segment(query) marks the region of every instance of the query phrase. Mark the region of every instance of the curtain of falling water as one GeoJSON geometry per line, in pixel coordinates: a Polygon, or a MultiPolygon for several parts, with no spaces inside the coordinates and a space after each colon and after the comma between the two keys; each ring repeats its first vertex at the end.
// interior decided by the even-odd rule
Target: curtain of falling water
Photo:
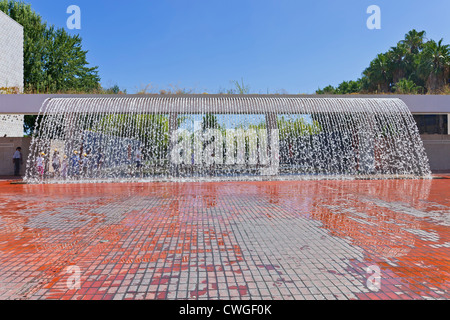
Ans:
{"type": "Polygon", "coordinates": [[[42,106],[38,126],[33,135],[27,166],[26,179],[29,183],[43,183],[136,181],[249,180],[266,179],[270,180],[291,179],[414,178],[431,176],[428,160],[414,120],[406,105],[399,99],[320,98],[245,96],[168,96],[81,98],[56,98],[47,100],[42,106]],[[36,166],[44,160],[44,172],[36,166]],[[54,158],[62,166],[53,168],[54,158]]]}

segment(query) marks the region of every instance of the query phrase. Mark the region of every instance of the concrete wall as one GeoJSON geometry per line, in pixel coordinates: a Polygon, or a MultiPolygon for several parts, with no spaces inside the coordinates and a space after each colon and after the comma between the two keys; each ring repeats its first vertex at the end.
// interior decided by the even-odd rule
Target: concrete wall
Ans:
{"type": "Polygon", "coordinates": [[[29,149],[31,142],[31,138],[0,138],[0,176],[12,176],[14,173],[14,168],[12,160],[13,155],[17,147],[22,147],[23,162],[23,166],[21,168],[21,175],[23,176],[25,173],[25,169],[29,153],[29,149]]]}
{"type": "Polygon", "coordinates": [[[24,78],[23,45],[24,47],[23,27],[0,10],[0,87],[18,87],[23,89],[24,78]]]}
{"type": "Polygon", "coordinates": [[[450,135],[428,135],[424,134],[426,135],[421,135],[424,145],[426,151],[428,156],[431,169],[434,173],[450,172],[450,135]]]}
{"type": "MultiPolygon", "coordinates": [[[[23,51],[24,44],[23,27],[0,10],[0,94],[5,92],[1,88],[10,88],[14,87],[19,89],[19,93],[23,91],[24,81],[24,62],[23,51]]],[[[23,115],[0,115],[0,137],[23,137],[23,115]]],[[[2,106],[0,104],[0,112],[2,106]]]]}

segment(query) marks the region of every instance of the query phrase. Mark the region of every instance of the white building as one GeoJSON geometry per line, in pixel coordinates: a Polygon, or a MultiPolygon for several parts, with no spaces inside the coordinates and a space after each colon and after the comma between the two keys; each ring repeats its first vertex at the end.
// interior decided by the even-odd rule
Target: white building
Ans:
{"type": "MultiPolygon", "coordinates": [[[[23,92],[24,80],[24,61],[23,50],[24,44],[23,27],[0,10],[0,94],[4,94],[10,92],[23,92]]],[[[0,137],[23,137],[23,129],[24,115],[0,115],[0,137]]],[[[0,111],[2,111],[2,106],[0,103],[0,111]]]]}

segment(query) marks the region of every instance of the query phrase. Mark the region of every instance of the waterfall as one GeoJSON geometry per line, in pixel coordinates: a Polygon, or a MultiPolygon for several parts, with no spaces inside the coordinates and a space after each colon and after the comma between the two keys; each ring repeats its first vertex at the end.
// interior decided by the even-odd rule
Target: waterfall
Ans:
{"type": "Polygon", "coordinates": [[[50,98],[44,102],[30,148],[25,180],[30,183],[65,183],[151,181],[279,180],[320,179],[377,179],[400,178],[429,178],[431,173],[426,154],[415,122],[407,106],[400,99],[380,98],[314,98],[283,96],[192,95],[188,96],[138,96],[81,98],[50,98]]]}

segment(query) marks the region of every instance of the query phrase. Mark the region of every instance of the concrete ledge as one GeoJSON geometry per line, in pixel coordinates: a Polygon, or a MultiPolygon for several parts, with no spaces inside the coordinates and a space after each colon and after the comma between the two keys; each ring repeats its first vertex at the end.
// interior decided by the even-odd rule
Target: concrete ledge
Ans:
{"type": "Polygon", "coordinates": [[[244,98],[334,98],[357,99],[368,99],[372,98],[385,99],[400,99],[406,104],[411,112],[415,114],[439,114],[450,113],[450,95],[218,95],[214,94],[174,95],[96,95],[58,94],[19,94],[17,95],[0,95],[0,114],[19,114],[34,115],[38,114],[43,104],[47,99],[54,98],[159,98],[163,99],[172,98],[176,99],[185,98],[196,98],[200,99],[211,98],[225,98],[229,99],[244,98]]]}

